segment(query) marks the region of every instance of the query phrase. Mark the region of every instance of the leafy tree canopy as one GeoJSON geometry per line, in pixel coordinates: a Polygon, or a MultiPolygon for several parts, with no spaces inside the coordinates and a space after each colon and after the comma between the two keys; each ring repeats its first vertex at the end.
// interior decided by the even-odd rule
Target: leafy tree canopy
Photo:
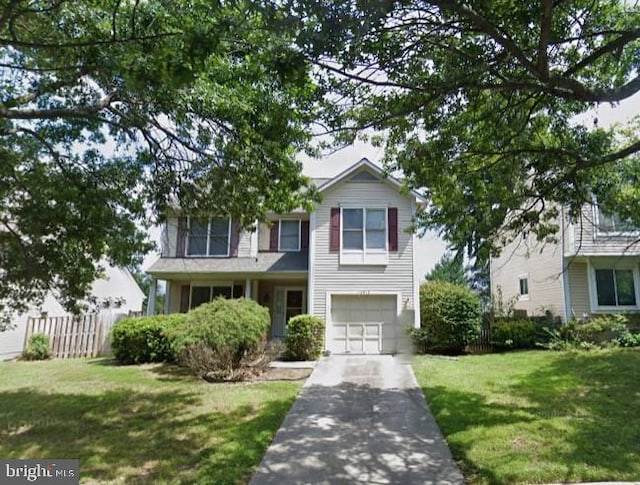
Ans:
{"type": "Polygon", "coordinates": [[[614,211],[640,225],[640,142],[638,126],[603,128],[596,119],[578,116],[604,102],[615,105],[640,91],[640,10],[637,3],[613,0],[577,0],[564,2],[551,0],[403,1],[346,1],[292,0],[287,9],[301,27],[298,43],[301,52],[314,64],[320,81],[333,93],[334,103],[326,118],[326,132],[336,134],[337,142],[348,142],[364,130],[378,132],[377,139],[386,144],[385,161],[391,169],[402,169],[410,187],[424,189],[434,203],[420,216],[419,225],[440,229],[446,241],[484,261],[509,238],[526,230],[543,240],[556,234],[559,207],[575,218],[580,218],[580,206],[595,199],[608,211],[614,211]]]}
{"type": "Polygon", "coordinates": [[[161,221],[168,208],[176,204],[196,212],[233,216],[247,226],[270,210],[281,212],[309,204],[316,196],[293,157],[309,143],[306,126],[314,116],[316,91],[300,54],[291,49],[291,38],[285,32],[267,33],[263,14],[248,8],[244,1],[214,2],[203,0],[7,0],[0,7],[0,310],[20,310],[52,288],[71,309],[101,270],[94,264],[103,257],[120,266],[133,264],[148,247],[142,224],[161,221]]]}
{"type": "Polygon", "coordinates": [[[453,254],[446,252],[425,277],[426,281],[443,281],[459,285],[467,285],[468,281],[465,272],[465,268],[462,255],[461,253],[453,254]]]}

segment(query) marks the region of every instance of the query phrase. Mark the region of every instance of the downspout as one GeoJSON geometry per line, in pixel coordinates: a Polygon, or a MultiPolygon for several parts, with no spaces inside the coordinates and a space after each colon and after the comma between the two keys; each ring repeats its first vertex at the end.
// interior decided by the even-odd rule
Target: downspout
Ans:
{"type": "Polygon", "coordinates": [[[561,259],[562,281],[563,290],[562,293],[564,308],[564,322],[567,323],[571,318],[571,305],[569,289],[569,277],[568,273],[569,269],[566,260],[566,248],[565,219],[565,210],[563,206],[561,209],[561,259]]]}

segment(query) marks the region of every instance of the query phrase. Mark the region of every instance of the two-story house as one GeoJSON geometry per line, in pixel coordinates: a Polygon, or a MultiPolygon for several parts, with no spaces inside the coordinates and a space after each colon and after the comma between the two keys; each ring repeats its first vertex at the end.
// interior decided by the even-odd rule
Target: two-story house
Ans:
{"type": "Polygon", "coordinates": [[[532,237],[520,237],[504,248],[500,256],[491,260],[491,288],[494,295],[501,293],[504,301],[515,300],[514,308],[530,315],[542,314],[548,310],[567,321],[573,318],[582,319],[593,314],[640,311],[640,230],[614,215],[606,215],[595,205],[584,205],[580,219],[572,222],[561,210],[560,219],[560,232],[557,243],[536,243],[532,237]]]}
{"type": "Polygon", "coordinates": [[[297,211],[287,214],[273,214],[253,232],[240,231],[232,220],[198,221],[185,216],[169,217],[164,231],[162,256],[147,270],[154,278],[166,281],[166,312],[185,312],[217,296],[251,298],[270,309],[272,318],[270,337],[280,339],[286,334],[286,323],[293,316],[303,313],[315,314],[326,322],[326,348],[335,353],[394,353],[405,349],[407,326],[419,326],[418,286],[420,277],[416,273],[415,235],[409,231],[413,215],[425,201],[419,193],[402,191],[399,180],[385,176],[380,169],[365,158],[333,178],[314,180],[323,198],[312,213],[297,211]]]}

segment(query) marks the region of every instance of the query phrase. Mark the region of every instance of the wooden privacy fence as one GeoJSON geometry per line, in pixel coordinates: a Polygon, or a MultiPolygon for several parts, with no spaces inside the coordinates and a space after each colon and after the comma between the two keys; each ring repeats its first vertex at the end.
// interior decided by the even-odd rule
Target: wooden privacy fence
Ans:
{"type": "Polygon", "coordinates": [[[115,323],[126,315],[118,314],[114,315],[106,314],[86,314],[39,318],[28,318],[25,336],[25,348],[31,335],[41,333],[48,336],[51,353],[54,358],[70,358],[93,357],[110,352],[109,332],[115,323]]]}

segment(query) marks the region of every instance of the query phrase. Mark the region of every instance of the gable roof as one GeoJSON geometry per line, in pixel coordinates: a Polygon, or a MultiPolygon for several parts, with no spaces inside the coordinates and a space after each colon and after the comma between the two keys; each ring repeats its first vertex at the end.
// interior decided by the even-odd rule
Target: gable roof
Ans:
{"type": "MultiPolygon", "coordinates": [[[[322,192],[342,181],[346,179],[362,168],[366,168],[374,172],[381,177],[381,181],[392,184],[397,188],[401,188],[403,185],[401,181],[389,175],[385,174],[381,168],[370,161],[366,158],[362,158],[357,162],[331,179],[327,181],[318,187],[319,192],[322,192]]],[[[427,199],[420,193],[414,190],[410,190],[410,194],[414,196],[420,202],[426,203],[427,199]]]]}

